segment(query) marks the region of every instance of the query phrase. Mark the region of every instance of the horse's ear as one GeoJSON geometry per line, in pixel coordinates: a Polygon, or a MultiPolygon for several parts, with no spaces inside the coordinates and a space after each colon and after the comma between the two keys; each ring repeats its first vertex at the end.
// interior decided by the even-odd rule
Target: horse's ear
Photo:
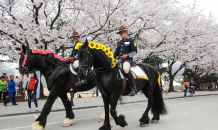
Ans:
{"type": "Polygon", "coordinates": [[[86,40],[84,44],[84,47],[88,47],[88,41],[86,37],[86,40]]]}
{"type": "Polygon", "coordinates": [[[22,49],[24,54],[25,52],[25,55],[27,50],[26,46],[22,44],[22,49]]]}

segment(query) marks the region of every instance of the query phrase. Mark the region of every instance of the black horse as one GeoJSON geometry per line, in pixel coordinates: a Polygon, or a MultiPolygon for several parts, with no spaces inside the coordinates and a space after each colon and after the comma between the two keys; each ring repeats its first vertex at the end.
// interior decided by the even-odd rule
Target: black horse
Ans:
{"type": "MultiPolygon", "coordinates": [[[[119,125],[124,128],[127,124],[123,115],[117,116],[115,111],[119,97],[121,96],[122,90],[123,81],[117,79],[118,67],[116,67],[112,69],[111,66],[112,61],[111,60],[105,53],[105,52],[100,49],[99,50],[95,49],[90,49],[88,45],[87,39],[83,46],[79,49],[79,68],[81,72],[79,73],[86,77],[87,71],[91,72],[90,66],[92,66],[96,69],[97,81],[105,93],[106,94],[102,94],[103,99],[104,103],[105,115],[105,121],[103,126],[98,129],[101,130],[110,130],[111,128],[109,120],[109,105],[111,105],[111,111],[110,109],[111,114],[115,121],[117,125],[119,125]]],[[[148,99],[148,105],[144,113],[139,121],[141,126],[145,126],[144,125],[149,123],[150,118],[149,120],[148,113],[151,108],[153,115],[152,121],[153,123],[157,122],[160,118],[159,116],[164,114],[168,114],[162,97],[162,93],[158,83],[158,79],[159,75],[157,71],[154,68],[147,64],[142,63],[137,65],[148,75],[149,81],[142,79],[136,79],[136,84],[138,92],[140,89],[145,95],[148,99]]],[[[126,83],[125,91],[124,89],[123,95],[127,95],[129,94],[131,90],[128,83],[127,85],[126,83]]]]}
{"type": "MultiPolygon", "coordinates": [[[[21,47],[23,51],[20,55],[19,64],[19,71],[21,76],[22,76],[28,71],[39,70],[43,74],[45,78],[47,83],[48,89],[50,93],[44,106],[40,115],[36,120],[36,121],[33,125],[33,129],[36,130],[43,130],[46,124],[47,117],[51,110],[53,104],[58,95],[61,99],[62,101],[66,111],[66,117],[64,121],[64,125],[71,125],[73,124],[73,120],[75,116],[72,110],[72,106],[67,96],[67,92],[68,92],[72,89],[76,90],[75,89],[75,85],[77,77],[77,76],[71,73],[70,68],[70,62],[65,61],[61,61],[55,58],[53,54],[52,53],[48,54],[33,54],[32,51],[24,46],[21,47]],[[25,58],[25,54],[27,57],[25,67],[22,66],[23,62],[25,58]]],[[[95,86],[93,82],[88,78],[87,77],[88,84],[84,85],[78,87],[78,91],[86,91],[91,89],[95,86]]]]}

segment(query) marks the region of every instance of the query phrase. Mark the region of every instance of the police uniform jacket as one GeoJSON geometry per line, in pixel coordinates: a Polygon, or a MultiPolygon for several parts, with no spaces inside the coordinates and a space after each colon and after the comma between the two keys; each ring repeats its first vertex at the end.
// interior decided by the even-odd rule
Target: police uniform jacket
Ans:
{"type": "Polygon", "coordinates": [[[117,47],[115,52],[114,53],[114,57],[115,59],[118,55],[119,57],[120,58],[122,63],[125,62],[129,62],[131,66],[136,66],[133,61],[133,56],[137,54],[137,49],[135,41],[135,39],[128,37],[127,37],[123,39],[117,43],[117,47]],[[124,54],[128,54],[126,55],[128,56],[126,60],[124,60],[120,57],[124,55],[124,54]]]}
{"type": "Polygon", "coordinates": [[[76,59],[78,59],[78,50],[75,49],[77,43],[80,43],[78,42],[74,44],[76,45],[73,46],[73,49],[71,55],[68,57],[73,57],[75,62],[76,59]]]}

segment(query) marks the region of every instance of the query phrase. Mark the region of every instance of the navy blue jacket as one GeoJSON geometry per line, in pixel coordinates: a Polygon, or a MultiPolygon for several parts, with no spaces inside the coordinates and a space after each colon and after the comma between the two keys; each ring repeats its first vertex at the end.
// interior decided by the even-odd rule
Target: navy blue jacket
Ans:
{"type": "Polygon", "coordinates": [[[131,66],[136,66],[133,61],[133,58],[132,57],[137,54],[137,48],[136,44],[135,39],[131,38],[127,36],[125,39],[123,39],[117,43],[117,47],[114,53],[114,57],[115,59],[118,55],[121,59],[121,61],[124,62],[129,62],[131,66]],[[122,59],[121,56],[125,55],[123,54],[127,54],[128,58],[125,60],[122,59]]]}
{"type": "Polygon", "coordinates": [[[78,50],[75,49],[77,43],[80,43],[79,42],[75,43],[75,45],[73,47],[73,49],[71,55],[68,57],[73,57],[75,59],[79,58],[78,57],[78,50]]]}
{"type": "Polygon", "coordinates": [[[14,81],[12,80],[11,79],[8,83],[8,93],[15,93],[16,92],[15,85],[16,85],[14,81]]]}

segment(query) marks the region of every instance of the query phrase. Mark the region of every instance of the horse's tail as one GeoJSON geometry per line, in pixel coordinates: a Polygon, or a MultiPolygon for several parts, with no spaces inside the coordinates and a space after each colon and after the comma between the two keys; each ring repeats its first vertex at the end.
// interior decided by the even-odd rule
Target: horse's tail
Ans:
{"type": "MultiPolygon", "coordinates": [[[[167,113],[167,109],[163,100],[162,93],[162,92],[160,88],[160,82],[161,78],[160,77],[160,73],[159,76],[158,80],[154,89],[153,96],[154,100],[154,104],[156,112],[161,115],[166,115],[167,113]]],[[[153,113],[153,110],[152,111],[153,113]]]]}

